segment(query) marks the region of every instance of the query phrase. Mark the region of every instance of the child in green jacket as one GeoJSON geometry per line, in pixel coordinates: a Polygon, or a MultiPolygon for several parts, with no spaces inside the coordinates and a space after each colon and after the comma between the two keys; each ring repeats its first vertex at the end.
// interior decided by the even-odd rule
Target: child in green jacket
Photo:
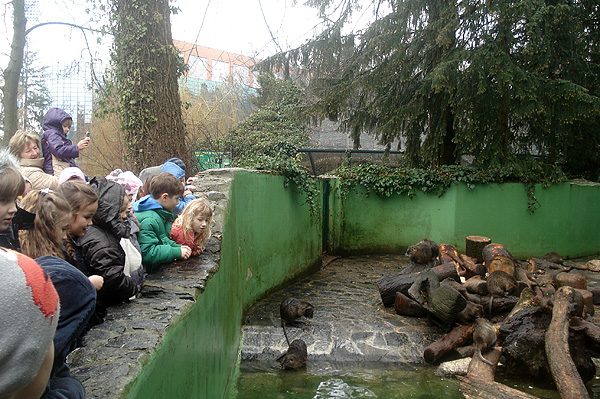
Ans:
{"type": "Polygon", "coordinates": [[[177,245],[169,236],[172,224],[177,216],[172,212],[179,202],[179,198],[183,193],[183,187],[180,181],[173,175],[167,172],[163,172],[151,179],[149,189],[150,193],[142,198],[133,205],[133,210],[140,224],[140,230],[138,237],[142,255],[142,261],[149,273],[159,265],[178,259],[188,259],[191,254],[191,248],[185,245],[177,245]]]}

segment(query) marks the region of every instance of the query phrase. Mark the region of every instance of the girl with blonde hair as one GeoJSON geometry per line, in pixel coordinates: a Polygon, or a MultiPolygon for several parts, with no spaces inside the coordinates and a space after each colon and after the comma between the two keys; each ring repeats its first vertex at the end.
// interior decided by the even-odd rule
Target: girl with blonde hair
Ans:
{"type": "Polygon", "coordinates": [[[173,224],[170,235],[171,239],[178,244],[189,246],[192,250],[191,256],[200,255],[204,250],[206,240],[211,236],[210,225],[212,221],[213,212],[206,198],[199,198],[189,202],[180,215],[173,224]]]}
{"type": "Polygon", "coordinates": [[[36,215],[34,222],[34,229],[30,230],[23,230],[19,231],[19,236],[22,252],[32,258],[37,258],[46,255],[50,255],[64,259],[62,248],[63,239],[66,239],[69,228],[71,217],[71,208],[68,202],[62,195],[46,190],[33,190],[22,200],[21,205],[23,209],[36,215]]]}

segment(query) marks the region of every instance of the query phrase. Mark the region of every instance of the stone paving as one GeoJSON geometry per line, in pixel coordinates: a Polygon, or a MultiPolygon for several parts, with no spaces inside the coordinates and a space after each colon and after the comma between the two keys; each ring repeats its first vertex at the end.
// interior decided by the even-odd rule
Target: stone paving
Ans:
{"type": "Polygon", "coordinates": [[[279,305],[284,298],[292,297],[310,302],[315,308],[313,319],[302,318],[299,327],[287,327],[289,340],[302,338],[307,344],[309,361],[343,361],[423,363],[423,349],[442,335],[440,329],[432,325],[424,318],[403,317],[396,315],[393,308],[383,308],[375,281],[383,275],[396,273],[408,263],[408,257],[400,255],[366,255],[368,256],[342,258],[332,260],[318,272],[276,293],[257,304],[247,312],[243,328],[243,346],[241,354],[242,361],[272,361],[286,351],[288,346],[280,324],[279,305]]]}

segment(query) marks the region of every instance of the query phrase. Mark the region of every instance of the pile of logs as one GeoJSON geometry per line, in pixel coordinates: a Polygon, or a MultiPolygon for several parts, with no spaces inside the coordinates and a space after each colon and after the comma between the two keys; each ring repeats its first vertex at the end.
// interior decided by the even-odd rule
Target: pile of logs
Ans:
{"type": "Polygon", "coordinates": [[[396,313],[406,316],[427,317],[447,334],[424,350],[424,360],[430,364],[466,357],[473,357],[467,378],[461,378],[461,388],[466,397],[508,397],[532,397],[493,381],[498,362],[502,363],[508,375],[512,371],[522,376],[526,373],[534,379],[553,379],[562,398],[589,398],[584,382],[596,375],[591,357],[600,357],[600,327],[585,319],[594,314],[594,297],[600,299],[600,292],[588,291],[585,275],[579,270],[600,271],[599,262],[593,261],[585,265],[565,267],[558,253],[551,252],[541,258],[530,258],[524,263],[513,257],[503,245],[491,243],[489,237],[471,236],[466,238],[466,254],[461,254],[452,246],[425,239],[407,249],[411,263],[397,274],[382,276],[377,283],[383,304],[387,307],[394,306],[396,313]],[[493,325],[487,335],[477,330],[481,318],[489,319],[493,325]],[[483,356],[477,354],[489,347],[494,348],[483,356]],[[482,341],[488,340],[486,347],[482,341]]]}

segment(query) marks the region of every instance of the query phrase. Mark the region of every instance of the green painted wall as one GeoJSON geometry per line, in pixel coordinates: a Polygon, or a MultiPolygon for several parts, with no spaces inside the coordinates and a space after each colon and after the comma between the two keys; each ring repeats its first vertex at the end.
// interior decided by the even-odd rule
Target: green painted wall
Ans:
{"type": "Polygon", "coordinates": [[[439,243],[444,242],[456,246],[459,251],[464,251],[466,235],[483,235],[491,238],[493,242],[502,243],[517,257],[540,256],[550,251],[555,251],[566,257],[573,257],[600,253],[600,185],[588,185],[569,183],[553,185],[547,188],[537,186],[535,194],[541,206],[531,215],[527,213],[527,197],[523,185],[516,183],[496,185],[478,186],[471,190],[462,184],[451,186],[443,196],[419,193],[412,199],[405,195],[396,195],[389,198],[366,194],[364,190],[349,193],[340,199],[338,184],[334,179],[331,184],[336,195],[329,200],[329,219],[330,229],[329,248],[332,252],[345,254],[356,253],[402,252],[409,246],[427,237],[439,243]]]}
{"type": "Polygon", "coordinates": [[[240,343],[241,320],[244,311],[262,297],[291,280],[315,270],[320,264],[321,248],[322,203],[318,205],[317,216],[312,215],[302,196],[285,186],[283,177],[238,170],[230,188],[229,197],[230,203],[223,230],[220,270],[209,281],[205,291],[199,296],[198,301],[180,320],[172,322],[165,335],[161,344],[129,390],[128,398],[137,399],[167,398],[171,399],[214,398],[226,397],[228,391],[232,391],[240,343]]]}
{"type": "MultiPolygon", "coordinates": [[[[169,327],[160,346],[131,386],[127,398],[135,399],[172,398],[176,399],[236,397],[233,386],[238,358],[242,315],[256,301],[292,280],[312,271],[319,265],[322,248],[322,200],[318,205],[317,215],[312,215],[302,195],[285,186],[283,177],[238,170],[229,192],[230,205],[224,223],[220,269],[208,283],[206,289],[192,308],[169,327]]],[[[403,252],[407,246],[428,237],[436,241],[449,243],[464,251],[464,238],[468,235],[485,235],[505,245],[516,256],[537,256],[553,249],[564,256],[577,256],[598,253],[600,249],[599,229],[600,219],[600,186],[567,183],[546,188],[537,187],[536,195],[541,205],[532,216],[527,213],[527,197],[521,184],[479,186],[470,191],[465,185],[454,185],[441,197],[420,193],[413,199],[399,195],[388,198],[366,195],[364,190],[341,197],[337,179],[321,183],[330,184],[331,193],[327,201],[328,216],[326,228],[329,232],[328,245],[333,253],[403,252]]]]}

